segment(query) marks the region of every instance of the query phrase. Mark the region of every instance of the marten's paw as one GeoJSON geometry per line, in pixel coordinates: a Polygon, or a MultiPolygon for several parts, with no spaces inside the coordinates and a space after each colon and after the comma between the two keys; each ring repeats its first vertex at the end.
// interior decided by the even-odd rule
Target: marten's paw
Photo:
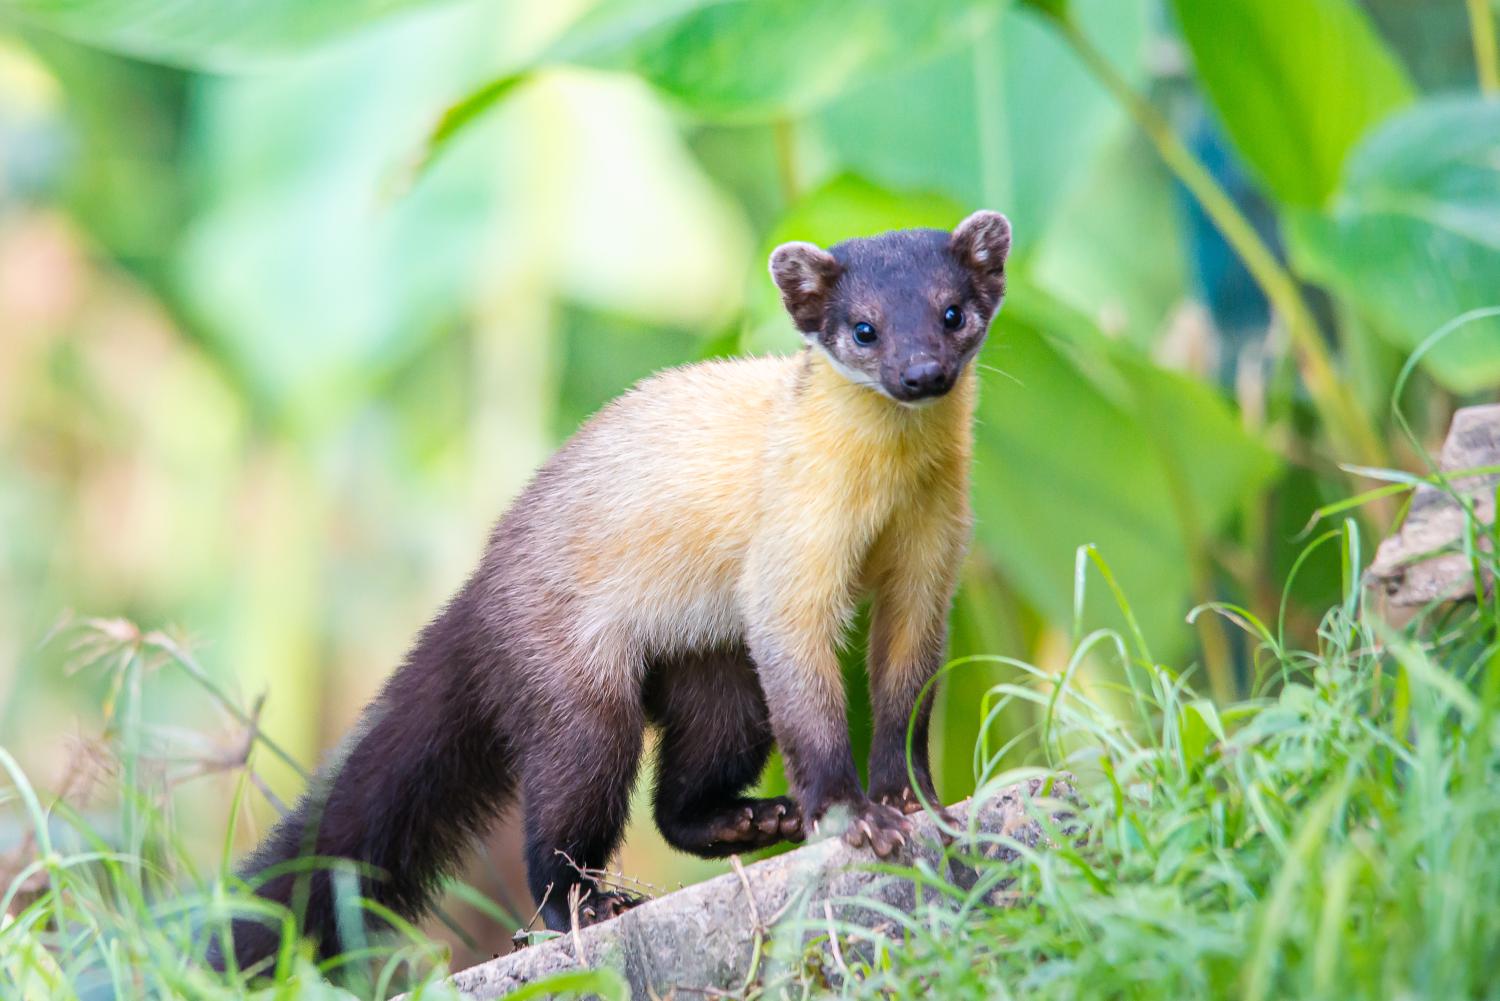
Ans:
{"type": "Polygon", "coordinates": [[[909,785],[903,785],[899,792],[879,792],[871,790],[871,799],[882,805],[888,806],[899,811],[906,816],[922,811],[921,801],[909,785]]]}
{"type": "Polygon", "coordinates": [[[842,834],[843,840],[850,846],[856,848],[869,847],[881,858],[888,858],[905,846],[911,835],[911,824],[904,814],[890,806],[872,801],[866,800],[851,806],[848,823],[842,834]]]}
{"type": "Polygon", "coordinates": [[[580,928],[604,921],[619,915],[643,902],[643,897],[619,891],[608,891],[592,890],[580,902],[578,908],[578,921],[580,928]]]}
{"type": "Polygon", "coordinates": [[[804,837],[802,814],[797,802],[785,797],[764,799],[743,799],[718,807],[686,815],[676,812],[658,812],[658,822],[669,843],[682,850],[706,857],[720,857],[777,844],[783,841],[801,841],[804,837]]]}
{"type": "MultiPolygon", "coordinates": [[[[910,785],[903,785],[898,792],[878,793],[872,790],[871,797],[875,802],[891,807],[908,816],[925,810],[922,800],[913,790],[910,785]]],[[[931,809],[944,824],[951,826],[957,824],[956,820],[937,800],[935,796],[929,793],[925,796],[931,809]]]]}
{"type": "Polygon", "coordinates": [[[785,796],[765,799],[749,800],[741,806],[730,808],[708,822],[709,840],[714,843],[739,846],[750,849],[768,846],[787,840],[800,841],[804,836],[801,811],[796,802],[785,796]]]}

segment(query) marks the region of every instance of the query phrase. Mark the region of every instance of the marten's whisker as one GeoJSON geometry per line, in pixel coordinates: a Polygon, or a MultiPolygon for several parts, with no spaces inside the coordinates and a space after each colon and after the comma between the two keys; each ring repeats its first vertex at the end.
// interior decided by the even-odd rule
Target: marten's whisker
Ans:
{"type": "Polygon", "coordinates": [[[1009,372],[994,366],[975,361],[973,363],[976,367],[996,374],[1010,380],[1018,386],[1024,387],[1024,383],[1017,377],[1009,372]]]}

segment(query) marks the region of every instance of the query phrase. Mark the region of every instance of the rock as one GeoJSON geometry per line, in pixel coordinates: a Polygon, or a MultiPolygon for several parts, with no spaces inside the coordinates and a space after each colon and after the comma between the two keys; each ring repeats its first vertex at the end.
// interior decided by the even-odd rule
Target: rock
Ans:
{"type": "MultiPolygon", "coordinates": [[[[874,858],[867,850],[850,849],[838,838],[828,838],[644,903],[614,919],[539,943],[453,975],[451,982],[464,996],[476,999],[498,998],[538,980],[563,971],[608,966],[625,977],[635,998],[704,997],[719,991],[737,992],[746,985],[753,955],[761,956],[756,974],[765,975],[786,961],[786,949],[759,950],[756,938],[800,951],[801,942],[826,934],[830,922],[876,928],[890,919],[859,901],[877,902],[909,913],[937,891],[918,888],[912,879],[869,870],[874,858]]],[[[996,841],[998,835],[1032,847],[1043,841],[1041,826],[1033,817],[1028,801],[1046,794],[1050,800],[1072,799],[1071,787],[1058,780],[1048,792],[1040,779],[1003,789],[976,805],[971,799],[949,809],[968,833],[958,844],[969,856],[982,855],[1001,864],[1019,857],[1014,849],[996,841]]],[[[949,882],[968,889],[977,873],[945,853],[935,823],[926,813],[913,816],[914,837],[893,863],[945,874],[949,882]]]]}
{"type": "MultiPolygon", "coordinates": [[[[1366,584],[1380,589],[1393,606],[1423,606],[1433,602],[1460,600],[1475,596],[1476,588],[1472,562],[1462,552],[1466,528],[1466,513],[1447,489],[1425,484],[1417,488],[1408,513],[1400,529],[1381,544],[1365,578],[1366,584]]],[[[1465,408],[1456,412],[1439,459],[1439,469],[1448,472],[1500,465],[1500,404],[1465,408]]],[[[1500,473],[1458,477],[1449,481],[1450,490],[1470,499],[1481,526],[1479,545],[1485,552],[1494,552],[1491,533],[1496,517],[1495,498],[1500,473]]],[[[1493,575],[1486,567],[1482,574],[1486,589],[1493,589],[1493,575]]]]}

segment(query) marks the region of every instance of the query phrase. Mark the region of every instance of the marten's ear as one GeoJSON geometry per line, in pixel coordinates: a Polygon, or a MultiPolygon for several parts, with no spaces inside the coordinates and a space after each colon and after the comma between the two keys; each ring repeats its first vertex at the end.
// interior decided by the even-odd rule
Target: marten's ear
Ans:
{"type": "Polygon", "coordinates": [[[842,267],[832,255],[810,243],[793,241],[777,247],[770,257],[770,272],[781,293],[784,305],[799,330],[806,334],[816,333],[822,328],[829,296],[842,272],[842,267]]]}
{"type": "Polygon", "coordinates": [[[952,234],[950,244],[954,256],[973,273],[977,290],[988,300],[990,309],[996,307],[1005,290],[1005,263],[1011,246],[1011,227],[1007,217],[997,212],[982,209],[970,215],[957,226],[952,234]]]}

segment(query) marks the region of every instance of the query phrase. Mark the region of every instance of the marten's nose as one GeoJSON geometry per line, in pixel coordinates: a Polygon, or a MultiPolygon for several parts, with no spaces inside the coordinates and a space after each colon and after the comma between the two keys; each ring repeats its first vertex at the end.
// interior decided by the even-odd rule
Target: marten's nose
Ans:
{"type": "Polygon", "coordinates": [[[938,361],[930,359],[920,359],[907,365],[900,374],[903,387],[915,395],[922,396],[937,394],[946,389],[946,378],[943,368],[938,361]]]}

